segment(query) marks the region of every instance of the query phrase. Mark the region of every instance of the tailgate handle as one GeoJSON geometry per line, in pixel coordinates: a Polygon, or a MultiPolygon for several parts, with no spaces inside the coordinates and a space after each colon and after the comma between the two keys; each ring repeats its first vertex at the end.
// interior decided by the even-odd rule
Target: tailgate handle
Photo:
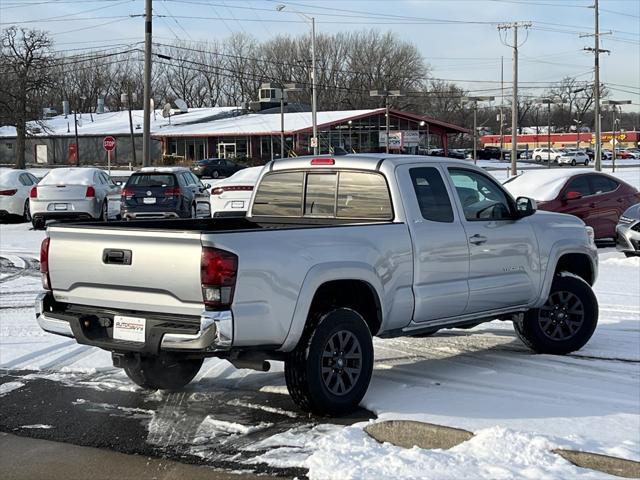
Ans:
{"type": "Polygon", "coordinates": [[[131,265],[132,251],[130,250],[108,249],[104,249],[102,258],[103,263],[108,264],[127,265],[131,265]]]}

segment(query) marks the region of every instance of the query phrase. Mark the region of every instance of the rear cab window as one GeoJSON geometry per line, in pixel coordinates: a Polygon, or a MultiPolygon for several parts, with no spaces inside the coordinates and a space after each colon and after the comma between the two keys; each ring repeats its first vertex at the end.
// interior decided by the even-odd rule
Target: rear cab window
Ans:
{"type": "Polygon", "coordinates": [[[270,173],[264,176],[257,190],[252,210],[253,216],[356,219],[393,220],[393,210],[388,187],[385,179],[381,173],[362,171],[332,171],[324,172],[284,171],[270,173]]]}

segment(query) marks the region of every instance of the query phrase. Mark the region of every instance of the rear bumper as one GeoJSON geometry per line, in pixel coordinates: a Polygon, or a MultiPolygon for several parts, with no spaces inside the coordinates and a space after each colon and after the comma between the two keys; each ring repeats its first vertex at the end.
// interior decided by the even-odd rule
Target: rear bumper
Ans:
{"type": "Polygon", "coordinates": [[[123,211],[122,218],[130,220],[157,219],[165,219],[180,218],[180,215],[176,212],[147,211],[145,212],[131,212],[123,211]]]}
{"type": "Polygon", "coordinates": [[[102,212],[102,204],[94,198],[82,200],[40,200],[34,198],[30,200],[30,212],[33,218],[42,218],[46,219],[61,218],[99,218],[102,212]],[[56,208],[58,207],[64,207],[64,209],[56,208]]]}
{"type": "Polygon", "coordinates": [[[122,312],[82,306],[73,306],[56,302],[51,293],[41,293],[36,300],[35,311],[38,324],[46,332],[73,338],[79,343],[98,347],[113,352],[157,354],[161,351],[182,352],[196,354],[205,354],[229,350],[233,342],[233,317],[231,311],[203,311],[199,317],[179,317],[141,312],[136,314],[147,318],[146,339],[144,344],[113,339],[112,330],[113,316],[118,314],[133,315],[133,312],[122,312]]]}

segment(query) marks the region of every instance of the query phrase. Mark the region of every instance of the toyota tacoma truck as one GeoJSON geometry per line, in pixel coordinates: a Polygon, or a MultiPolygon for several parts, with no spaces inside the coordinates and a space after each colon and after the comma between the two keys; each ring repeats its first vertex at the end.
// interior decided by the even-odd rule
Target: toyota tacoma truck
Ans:
{"type": "Polygon", "coordinates": [[[372,337],[424,336],[444,328],[466,328],[497,319],[512,321],[518,337],[535,352],[562,355],[582,348],[593,334],[598,320],[598,303],[591,288],[597,277],[597,254],[591,229],[575,216],[537,211],[533,200],[523,197],[515,199],[490,175],[466,162],[444,158],[371,154],[274,160],[265,166],[254,189],[246,218],[82,223],[49,226],[41,251],[41,271],[45,292],[37,298],[36,317],[44,331],[75,338],[77,342],[111,351],[114,363],[141,387],[152,389],[180,389],[194,378],[206,357],[225,358],[238,367],[268,370],[270,360],[284,361],[285,384],[298,407],[317,414],[340,415],[354,409],[364,396],[372,375],[374,355],[372,337]]]}

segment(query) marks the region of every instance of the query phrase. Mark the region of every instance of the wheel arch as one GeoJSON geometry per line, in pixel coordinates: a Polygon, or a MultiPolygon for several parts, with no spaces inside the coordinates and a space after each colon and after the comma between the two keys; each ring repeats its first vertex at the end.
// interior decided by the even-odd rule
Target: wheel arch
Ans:
{"type": "Polygon", "coordinates": [[[280,349],[284,351],[289,351],[296,347],[309,318],[309,313],[316,309],[327,309],[333,306],[351,308],[363,316],[373,336],[378,332],[383,324],[384,316],[383,289],[381,281],[370,266],[364,264],[350,263],[334,263],[318,265],[311,269],[305,278],[299,294],[289,331],[280,349]]]}

